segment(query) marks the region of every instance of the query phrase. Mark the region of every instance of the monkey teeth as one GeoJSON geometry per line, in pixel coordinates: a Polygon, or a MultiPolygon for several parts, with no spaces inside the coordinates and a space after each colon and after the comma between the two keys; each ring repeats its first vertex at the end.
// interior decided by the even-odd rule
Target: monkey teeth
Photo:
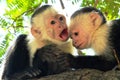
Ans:
{"type": "Polygon", "coordinates": [[[64,40],[66,40],[68,37],[68,33],[67,28],[65,29],[61,32],[60,37],[61,38],[64,40]]]}

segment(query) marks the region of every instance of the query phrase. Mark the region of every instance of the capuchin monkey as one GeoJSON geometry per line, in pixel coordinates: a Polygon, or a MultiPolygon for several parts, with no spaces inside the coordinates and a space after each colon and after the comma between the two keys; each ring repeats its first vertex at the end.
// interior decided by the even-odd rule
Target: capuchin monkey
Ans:
{"type": "Polygon", "coordinates": [[[68,30],[66,22],[66,19],[64,15],[58,13],[58,11],[54,9],[51,5],[44,5],[36,9],[31,18],[31,34],[29,35],[23,34],[17,37],[16,41],[15,41],[14,45],[11,46],[6,53],[6,57],[4,66],[5,66],[3,71],[2,80],[25,80],[34,78],[38,78],[40,77],[49,75],[62,72],[68,70],[69,68],[69,64],[66,55],[71,52],[72,54],[72,43],[71,45],[69,41],[68,43],[69,33],[68,35],[68,30]]]}
{"type": "Polygon", "coordinates": [[[70,31],[69,29],[71,39],[72,39],[73,46],[80,50],[84,49],[91,48],[94,50],[96,55],[94,56],[87,56],[89,55],[83,56],[79,56],[75,57],[73,63],[72,63],[74,68],[78,69],[79,68],[88,68],[97,69],[105,71],[113,69],[116,65],[120,65],[120,36],[119,38],[120,32],[120,19],[114,20],[108,22],[105,17],[101,11],[95,8],[91,7],[85,7],[81,9],[80,9],[73,13],[70,19],[70,25],[69,23],[70,31]]]}

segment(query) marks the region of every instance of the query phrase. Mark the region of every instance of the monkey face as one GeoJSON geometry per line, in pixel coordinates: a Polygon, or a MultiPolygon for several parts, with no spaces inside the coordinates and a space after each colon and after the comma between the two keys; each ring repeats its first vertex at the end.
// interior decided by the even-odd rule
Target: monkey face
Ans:
{"type": "Polygon", "coordinates": [[[82,19],[80,15],[78,20],[77,18],[72,20],[71,19],[70,30],[70,36],[72,40],[73,44],[73,46],[74,46],[79,49],[84,49],[90,47],[90,43],[89,43],[91,39],[91,31],[92,33],[91,28],[88,28],[92,26],[92,23],[91,25],[89,18],[88,20],[88,16],[87,18],[82,16],[82,19]]]}
{"type": "Polygon", "coordinates": [[[98,13],[92,12],[91,13],[87,14],[89,13],[85,14],[83,14],[76,16],[75,17],[71,19],[70,26],[70,31],[71,37],[73,41],[73,45],[77,48],[82,49],[86,48],[90,48],[92,44],[92,40],[94,35],[96,31],[96,29],[97,31],[102,21],[98,13]]]}
{"type": "Polygon", "coordinates": [[[76,27],[70,31],[70,36],[72,40],[73,46],[74,46],[79,49],[83,49],[87,47],[88,43],[88,36],[83,29],[78,26],[79,27],[76,27]]]}
{"type": "Polygon", "coordinates": [[[47,29],[47,35],[49,35],[49,37],[58,41],[66,41],[68,38],[68,29],[66,24],[66,20],[64,16],[60,14],[56,14],[58,15],[48,17],[48,19],[46,23],[48,25],[46,29],[47,29]]]}

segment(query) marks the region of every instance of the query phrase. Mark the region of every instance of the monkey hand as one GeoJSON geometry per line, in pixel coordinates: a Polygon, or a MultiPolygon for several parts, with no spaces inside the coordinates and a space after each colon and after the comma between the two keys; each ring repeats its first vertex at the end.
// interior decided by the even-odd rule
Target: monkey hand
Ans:
{"type": "Polygon", "coordinates": [[[31,79],[36,77],[37,76],[41,74],[41,70],[39,69],[31,68],[26,69],[25,71],[18,73],[14,74],[12,77],[12,79],[21,80],[31,79]]]}
{"type": "Polygon", "coordinates": [[[79,64],[75,62],[75,58],[76,60],[75,56],[74,56],[71,54],[67,54],[67,58],[69,63],[70,68],[74,68],[74,65],[79,64]]]}
{"type": "Polygon", "coordinates": [[[68,59],[68,55],[66,53],[62,53],[60,54],[55,56],[55,54],[50,55],[55,57],[51,57],[50,61],[48,61],[48,74],[60,73],[61,72],[66,71],[70,69],[70,67],[68,59]]]}
{"type": "Polygon", "coordinates": [[[70,65],[68,57],[68,54],[66,53],[61,53],[63,54],[59,54],[56,59],[56,62],[57,66],[56,67],[60,69],[56,69],[59,71],[57,72],[65,71],[70,69],[70,65]]]}
{"type": "Polygon", "coordinates": [[[120,70],[120,65],[116,65],[112,70],[120,70]]]}
{"type": "Polygon", "coordinates": [[[70,69],[69,59],[70,59],[68,55],[68,53],[63,52],[63,51],[56,47],[56,45],[50,45],[46,46],[42,48],[38,51],[40,53],[36,56],[39,56],[39,59],[42,59],[42,63],[43,62],[47,65],[46,69],[47,68],[46,70],[48,70],[43,72],[47,72],[47,75],[52,74],[59,73],[70,69]]]}

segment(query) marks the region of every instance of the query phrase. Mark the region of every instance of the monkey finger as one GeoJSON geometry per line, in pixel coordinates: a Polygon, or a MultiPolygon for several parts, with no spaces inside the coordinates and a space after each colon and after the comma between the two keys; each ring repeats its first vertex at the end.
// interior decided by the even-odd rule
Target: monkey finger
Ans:
{"type": "Polygon", "coordinates": [[[60,62],[64,62],[64,61],[68,62],[68,59],[65,57],[60,57],[56,59],[58,60],[56,61],[60,62]]]}
{"type": "Polygon", "coordinates": [[[118,65],[116,66],[111,70],[120,70],[120,66],[118,65]]]}
{"type": "Polygon", "coordinates": [[[68,58],[68,55],[64,53],[65,54],[60,54],[60,55],[56,57],[58,58],[68,58]]]}
{"type": "Polygon", "coordinates": [[[41,70],[40,69],[36,69],[35,72],[36,76],[41,74],[41,70]]]}
{"type": "Polygon", "coordinates": [[[47,52],[44,56],[47,60],[52,59],[56,57],[54,54],[50,54],[48,53],[47,55],[47,52]]]}
{"type": "Polygon", "coordinates": [[[64,62],[59,64],[60,65],[62,65],[64,67],[69,67],[69,63],[64,62]]]}
{"type": "Polygon", "coordinates": [[[31,68],[27,70],[26,75],[30,76],[28,77],[32,77],[36,76],[35,70],[31,68]]]}
{"type": "Polygon", "coordinates": [[[37,69],[33,69],[29,72],[34,76],[36,76],[40,74],[41,72],[41,70],[37,69]]]}
{"type": "Polygon", "coordinates": [[[61,65],[67,67],[65,66],[69,66],[69,62],[66,60],[59,60],[57,61],[58,65],[61,65]]]}
{"type": "Polygon", "coordinates": [[[25,72],[25,76],[29,77],[33,77],[33,75],[29,72],[25,72]]]}

